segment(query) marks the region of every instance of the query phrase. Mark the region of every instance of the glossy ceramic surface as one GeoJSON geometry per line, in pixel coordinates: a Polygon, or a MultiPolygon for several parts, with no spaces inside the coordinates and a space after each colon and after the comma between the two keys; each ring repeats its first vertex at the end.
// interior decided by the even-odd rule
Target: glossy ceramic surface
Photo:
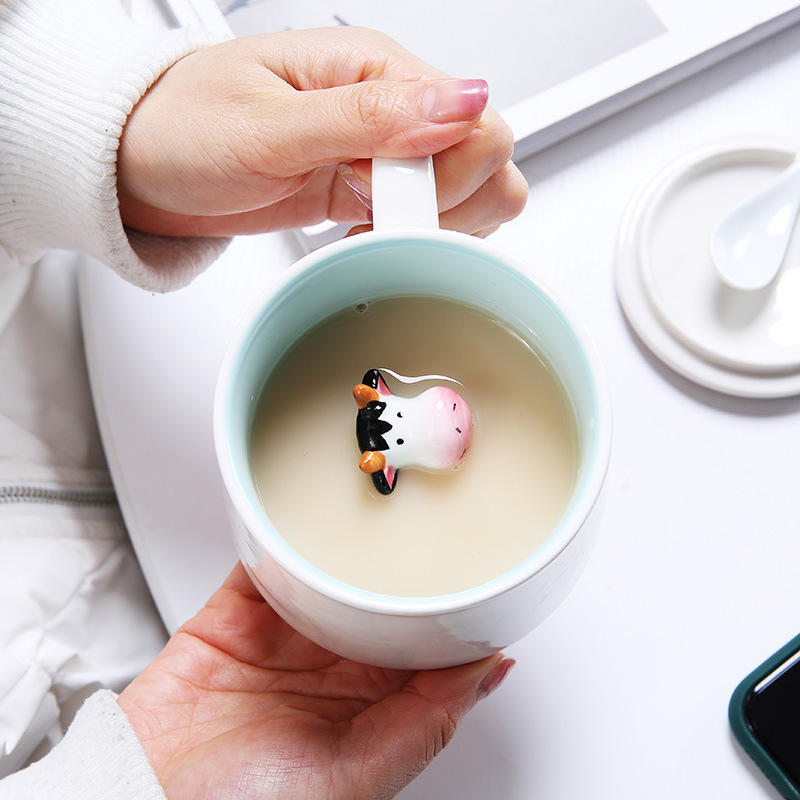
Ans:
{"type": "Polygon", "coordinates": [[[620,232],[615,276],[618,297],[630,323],[654,354],[673,369],[701,385],[733,395],[748,397],[780,397],[800,393],[800,251],[795,243],[791,244],[779,276],[762,290],[744,292],[727,286],[719,277],[709,254],[708,239],[719,219],[738,202],[771,181],[794,160],[795,150],[790,144],[771,138],[749,137],[710,145],[677,159],[648,181],[628,207],[620,232]]]}
{"type": "Polygon", "coordinates": [[[783,263],[800,207],[800,162],[794,164],[731,210],[720,220],[712,232],[709,245],[710,254],[722,281],[734,289],[750,291],[763,289],[776,277],[783,263]]]}
{"type": "Polygon", "coordinates": [[[474,660],[503,648],[528,633],[560,603],[586,563],[597,529],[600,499],[610,455],[611,421],[609,398],[599,357],[581,325],[510,257],[478,239],[447,231],[409,231],[367,233],[330,245],[302,259],[257,300],[232,340],[221,370],[215,404],[215,444],[235,526],[238,552],[266,597],[292,625],[318,643],[342,655],[377,665],[408,668],[441,667],[474,660]],[[249,431],[254,405],[270,369],[299,337],[315,323],[344,308],[373,299],[409,294],[447,297],[475,306],[497,317],[529,341],[560,377],[574,406],[580,438],[580,476],[570,505],[550,537],[524,563],[493,581],[458,594],[425,598],[402,598],[363,591],[333,579],[299,556],[282,538],[261,506],[248,467],[249,431]]]}

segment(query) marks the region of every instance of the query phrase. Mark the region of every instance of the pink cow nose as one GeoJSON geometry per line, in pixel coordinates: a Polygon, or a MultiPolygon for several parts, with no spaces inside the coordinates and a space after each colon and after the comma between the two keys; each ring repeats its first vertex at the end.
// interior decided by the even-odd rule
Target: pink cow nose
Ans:
{"type": "Polygon", "coordinates": [[[458,393],[447,387],[437,387],[431,391],[431,412],[429,432],[429,442],[434,445],[445,468],[456,466],[462,459],[470,443],[472,432],[472,416],[468,405],[458,393]]]}

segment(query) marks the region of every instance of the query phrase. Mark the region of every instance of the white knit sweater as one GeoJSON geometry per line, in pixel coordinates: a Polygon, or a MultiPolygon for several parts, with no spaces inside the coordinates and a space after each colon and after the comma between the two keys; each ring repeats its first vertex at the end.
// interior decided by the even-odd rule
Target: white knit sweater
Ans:
{"type": "Polygon", "coordinates": [[[117,0],[0,0],[0,267],[34,263],[45,250],[53,247],[86,253],[109,265],[127,280],[151,291],[166,291],[184,285],[215,258],[227,244],[225,240],[173,238],[124,231],[118,211],[116,188],[116,155],[122,127],[134,105],[167,67],[205,42],[205,37],[183,31],[161,32],[133,24],[117,0]]]}
{"type": "Polygon", "coordinates": [[[165,796],[145,755],[126,717],[117,704],[113,692],[98,691],[84,703],[62,742],[42,760],[0,782],[0,799],[5,800],[165,800],[165,796]]]}
{"type": "MultiPolygon", "coordinates": [[[[59,430],[36,430],[19,421],[38,416],[39,408],[28,396],[39,384],[30,385],[17,352],[30,356],[30,347],[15,348],[14,325],[22,321],[23,298],[38,298],[31,288],[47,278],[47,270],[28,268],[51,248],[84,252],[108,264],[127,280],[151,291],[166,291],[185,285],[228,244],[223,240],[155,237],[124,230],[118,211],[115,170],[119,137],[128,114],[151,84],[179,58],[209,42],[201,33],[151,30],[131,23],[117,0],[0,0],[0,269],[19,267],[0,281],[0,362],[19,375],[4,374],[0,407],[0,474],[36,477],[42,472],[93,477],[99,468],[90,452],[91,424],[54,416],[49,402],[45,425],[59,430]]],[[[0,781],[0,799],[51,800],[164,800],[164,795],[130,725],[110,692],[100,691],[89,698],[60,744],[39,762],[0,781]]],[[[58,719],[48,682],[67,659],[76,671],[86,667],[86,656],[95,643],[82,641],[79,632],[60,610],[40,635],[38,615],[51,612],[38,593],[5,615],[9,623],[0,632],[14,651],[0,651],[0,765],[9,746],[12,760],[36,745],[26,741],[45,717],[58,719]],[[41,686],[26,689],[26,684],[38,676],[41,686]],[[60,635],[65,630],[75,639],[67,641],[60,635]]],[[[119,524],[91,517],[76,519],[47,510],[42,517],[49,539],[31,532],[32,521],[16,513],[0,520],[13,535],[3,538],[4,568],[24,577],[9,559],[14,535],[32,548],[47,544],[52,561],[59,541],[68,543],[80,572],[68,575],[65,559],[55,564],[62,587],[41,587],[51,603],[83,602],[75,587],[95,578],[95,569],[107,577],[132,574],[119,524]]],[[[80,384],[80,364],[49,370],[61,393],[70,374],[80,384]]],[[[43,340],[57,365],[60,333],[43,340]]],[[[125,608],[123,626],[143,609],[125,608]]],[[[95,630],[114,622],[110,611],[107,620],[94,619],[95,630]]],[[[154,642],[156,633],[139,635],[138,642],[154,642]]],[[[72,352],[64,345],[59,357],[66,362],[72,352]]],[[[12,590],[5,577],[0,596],[12,590]]],[[[48,369],[48,363],[36,361],[36,370],[48,369]]],[[[65,305],[74,299],[67,292],[61,299],[65,305]]],[[[74,696],[80,696],[78,674],[74,696]]]]}

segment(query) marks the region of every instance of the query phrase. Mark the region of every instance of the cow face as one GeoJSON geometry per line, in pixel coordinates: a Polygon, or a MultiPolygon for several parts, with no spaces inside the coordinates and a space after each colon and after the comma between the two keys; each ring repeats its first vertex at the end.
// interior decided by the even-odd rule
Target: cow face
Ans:
{"type": "Polygon", "coordinates": [[[466,402],[452,388],[437,386],[411,398],[397,397],[390,392],[378,370],[371,370],[365,374],[363,383],[355,387],[354,396],[359,407],[357,418],[357,438],[362,454],[360,468],[372,475],[376,486],[383,494],[390,494],[396,484],[398,469],[410,467],[432,471],[449,470],[458,465],[466,454],[471,438],[473,424],[470,410],[466,402]]]}

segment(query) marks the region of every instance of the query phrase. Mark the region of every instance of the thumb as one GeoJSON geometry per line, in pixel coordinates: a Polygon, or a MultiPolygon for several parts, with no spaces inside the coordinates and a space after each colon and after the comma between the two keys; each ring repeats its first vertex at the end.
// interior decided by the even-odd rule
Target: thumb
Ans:
{"type": "Polygon", "coordinates": [[[296,162],[317,166],[323,166],[372,157],[401,158],[421,157],[439,152],[461,141],[474,129],[488,102],[488,84],[483,80],[446,79],[433,81],[368,81],[325,89],[302,91],[293,96],[291,119],[282,120],[296,162]]]}
{"type": "MultiPolygon", "coordinates": [[[[415,674],[404,688],[388,697],[352,720],[349,754],[343,746],[343,754],[360,761],[361,771],[366,782],[374,782],[370,789],[391,787],[395,793],[418,775],[449,742],[461,720],[478,701],[484,698],[500,685],[516,662],[500,653],[480,661],[449,669],[421,671],[415,674]]],[[[364,796],[384,796],[377,792],[368,792],[364,796]]]]}

